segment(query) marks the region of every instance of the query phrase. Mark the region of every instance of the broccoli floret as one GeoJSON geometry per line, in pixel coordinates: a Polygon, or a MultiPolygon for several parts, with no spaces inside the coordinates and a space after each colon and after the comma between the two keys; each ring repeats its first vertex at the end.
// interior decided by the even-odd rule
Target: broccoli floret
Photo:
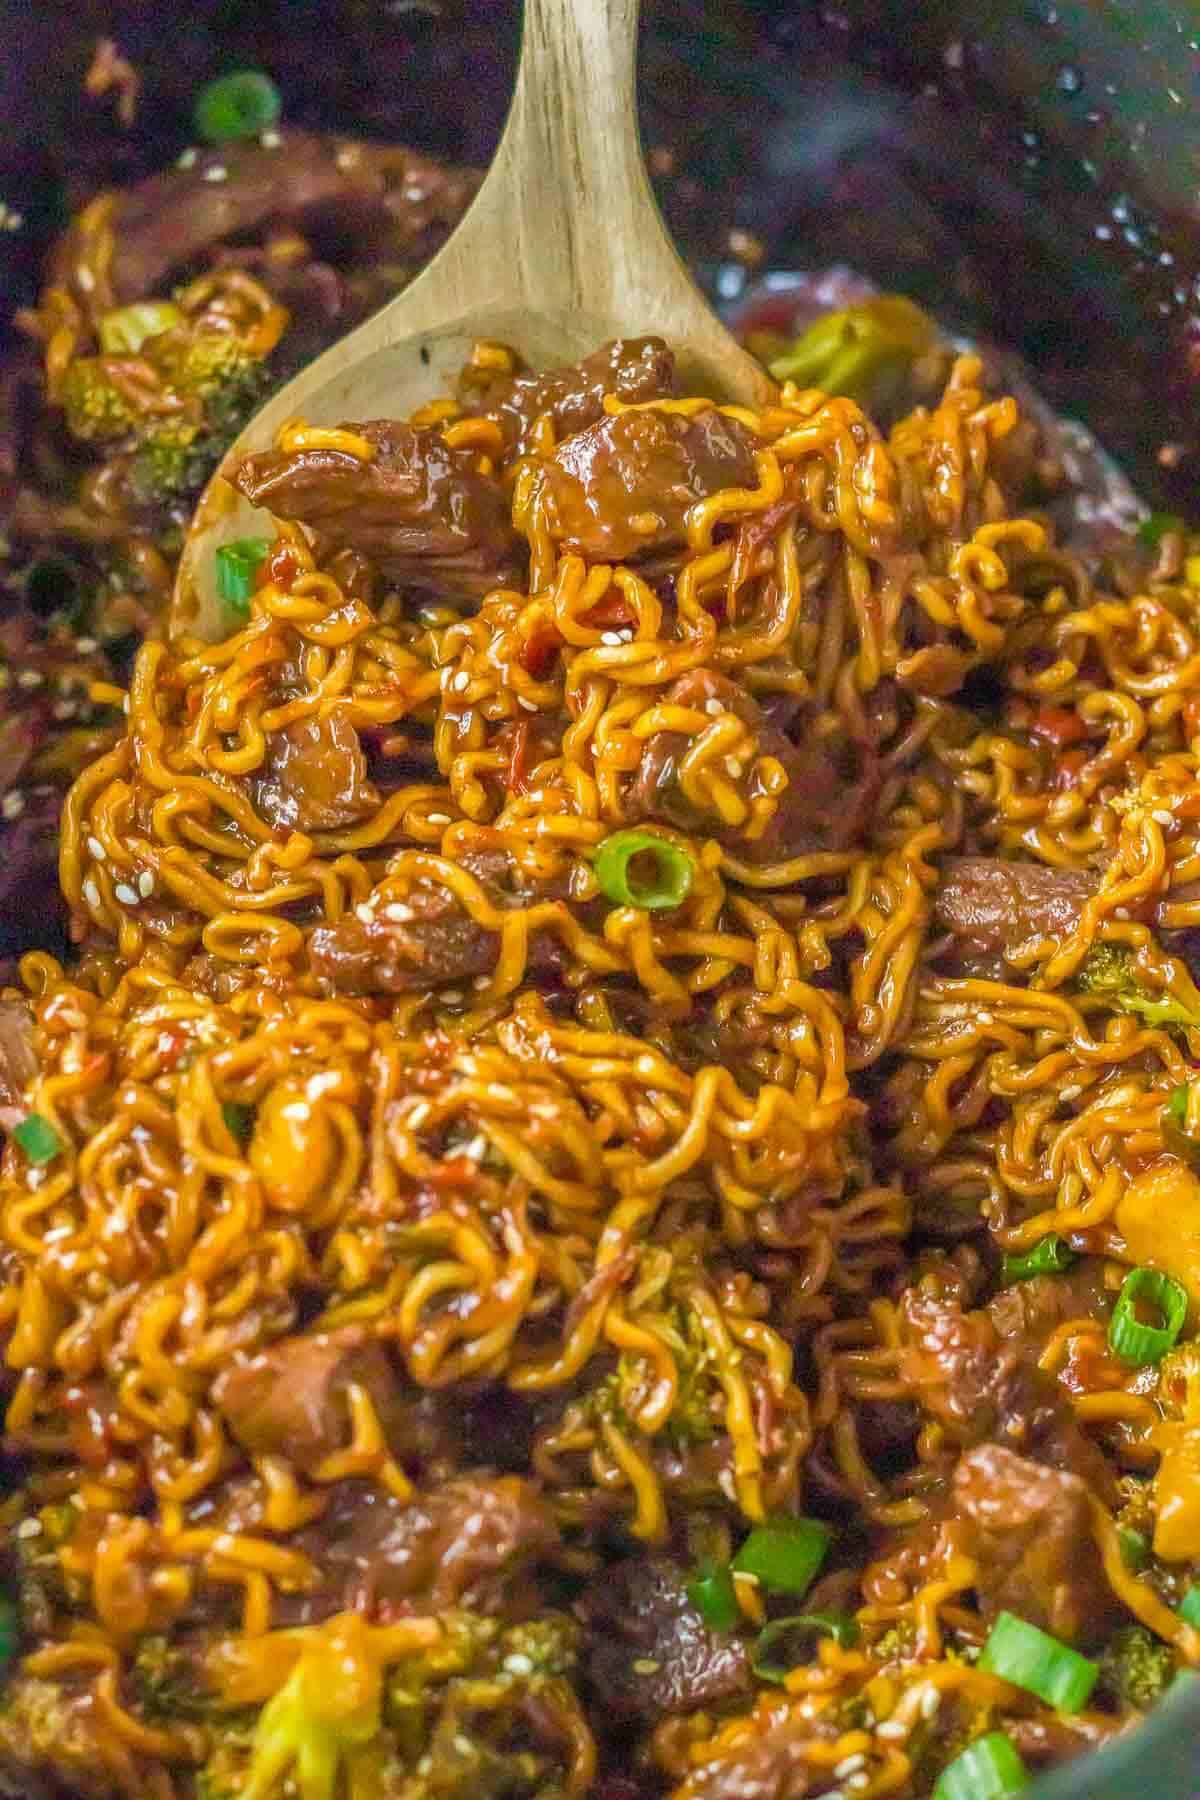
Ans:
{"type": "Polygon", "coordinates": [[[580,1645],[580,1629],[576,1621],[563,1613],[549,1613],[516,1626],[505,1633],[499,1648],[500,1669],[511,1676],[528,1679],[570,1677],[576,1668],[580,1645]]]}
{"type": "Polygon", "coordinates": [[[1139,980],[1133,954],[1126,946],[1101,943],[1092,947],[1079,972],[1078,980],[1081,991],[1101,996],[1117,1009],[1139,1016],[1149,1025],[1159,1027],[1200,1028],[1200,1012],[1170,994],[1148,993],[1139,980]]]}
{"type": "Polygon", "coordinates": [[[911,301],[900,295],[884,295],[819,318],[790,348],[770,362],[770,371],[777,380],[791,380],[805,387],[814,387],[876,406],[890,398],[916,359],[930,350],[936,340],[936,329],[931,319],[911,301]]]}
{"type": "Polygon", "coordinates": [[[1102,1681],[1107,1692],[1126,1705],[1145,1711],[1153,1707],[1169,1686],[1176,1672],[1176,1659],[1170,1647],[1157,1639],[1143,1626],[1135,1625],[1120,1630],[1109,1643],[1101,1659],[1102,1681]]]}
{"type": "Polygon", "coordinates": [[[139,1711],[150,1719],[209,1719],[212,1715],[216,1699],[209,1685],[204,1681],[196,1655],[186,1648],[175,1645],[164,1635],[149,1635],[138,1641],[129,1672],[130,1687],[139,1711]]]}

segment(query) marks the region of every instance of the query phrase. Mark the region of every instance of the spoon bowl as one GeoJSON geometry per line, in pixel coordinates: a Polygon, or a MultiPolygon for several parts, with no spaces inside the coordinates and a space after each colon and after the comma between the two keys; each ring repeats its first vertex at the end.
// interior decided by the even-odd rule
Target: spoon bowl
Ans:
{"type": "Polygon", "coordinates": [[[449,386],[478,338],[505,342],[535,369],[571,362],[611,338],[657,334],[671,342],[685,391],[758,406],[775,392],[772,381],[715,317],[667,234],[651,190],[641,150],[636,111],[637,0],[526,0],[520,61],[510,114],[492,166],[470,210],[438,256],[404,292],[311,364],[256,414],[227,453],[201,499],[182,555],[172,604],[171,628],[213,640],[226,630],[215,588],[214,552],[222,542],[270,531],[269,517],[237,493],[228,477],[245,455],[271,447],[280,426],[295,418],[319,426],[386,417],[402,418],[449,386]]]}

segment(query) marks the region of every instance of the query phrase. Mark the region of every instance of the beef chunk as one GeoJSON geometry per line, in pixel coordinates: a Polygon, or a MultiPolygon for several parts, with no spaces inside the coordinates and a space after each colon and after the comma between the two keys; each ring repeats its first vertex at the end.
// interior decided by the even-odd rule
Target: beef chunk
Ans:
{"type": "Polygon", "coordinates": [[[724,488],[754,485],[753,437],[742,425],[713,408],[689,418],[676,414],[634,411],[603,418],[562,443],[544,466],[551,534],[566,548],[595,561],[626,560],[683,543],[686,513],[693,504],[724,488]]]}
{"type": "Polygon", "coordinates": [[[577,363],[541,372],[523,370],[514,375],[479,376],[468,367],[459,384],[467,411],[493,418],[500,426],[508,453],[525,450],[531,427],[540,416],[549,415],[557,441],[581,431],[603,417],[603,400],[610,392],[627,405],[673,394],[674,390],[674,355],[661,338],[650,337],[612,340],[577,363]]]}
{"type": "Polygon", "coordinates": [[[1064,939],[1078,924],[1084,904],[1098,890],[1100,877],[1090,872],[1054,869],[1035,862],[1011,862],[985,857],[953,857],[946,860],[935,901],[935,916],[940,924],[983,954],[1010,952],[1034,936],[1064,939]]]}
{"type": "Polygon", "coordinates": [[[219,1375],[212,1390],[215,1403],[227,1419],[233,1435],[250,1454],[281,1454],[309,1473],[328,1456],[345,1447],[351,1437],[346,1392],[351,1383],[367,1389],[390,1443],[398,1441],[404,1430],[403,1406],[397,1379],[384,1349],[360,1326],[350,1326],[331,1333],[284,1338],[245,1362],[232,1365],[219,1375]]]}
{"type": "Polygon", "coordinates": [[[667,1557],[633,1557],[607,1568],[588,1588],[578,1606],[587,1630],[587,1663],[590,1679],[606,1714],[615,1719],[657,1718],[665,1712],[680,1712],[734,1698],[748,1691],[751,1684],[746,1649],[740,1638],[711,1630],[686,1594],[686,1571],[667,1557]]]}
{"type": "Polygon", "coordinates": [[[1068,1318],[1105,1316],[1114,1298],[1104,1282],[1102,1263],[1089,1259],[1067,1274],[1039,1276],[1013,1283],[996,1294],[986,1308],[999,1336],[1022,1347],[1033,1360],[1040,1355],[1050,1334],[1068,1318]]]}
{"type": "Polygon", "coordinates": [[[33,1049],[33,1024],[30,1009],[22,999],[4,997],[0,1002],[0,1129],[9,1130],[24,1116],[25,1109],[21,1102],[23,1089],[36,1072],[36,1061],[33,1049]]]}
{"type": "MultiPolygon", "coordinates": [[[[341,993],[397,993],[463,981],[492,971],[499,957],[500,936],[472,919],[451,889],[435,882],[420,881],[408,890],[403,900],[382,900],[369,910],[370,918],[348,913],[334,925],[320,926],[312,933],[309,948],[314,971],[341,993]]],[[[515,906],[550,896],[519,886],[510,857],[502,853],[482,852],[463,855],[461,865],[478,877],[494,904],[515,906]]],[[[550,975],[559,968],[560,954],[557,940],[537,933],[530,942],[530,968],[533,974],[550,975]]]]}
{"type": "Polygon", "coordinates": [[[340,450],[268,451],[246,458],[235,472],[235,484],[247,498],[284,519],[297,520],[318,530],[331,547],[356,549],[394,581],[475,598],[518,574],[518,548],[500,483],[478,473],[473,452],[448,448],[439,430],[389,421],[347,424],[346,428],[373,444],[376,454],[368,463],[340,450]]]}
{"type": "Polygon", "coordinates": [[[955,1511],[969,1524],[968,1552],[980,1563],[976,1589],[985,1618],[1007,1609],[1069,1642],[1101,1638],[1112,1616],[1111,1594],[1091,1532],[1087,1486],[1077,1475],[1028,1460],[1001,1445],[986,1444],[969,1451],[960,1460],[954,1478],[955,1511]]]}
{"type": "MultiPolygon", "coordinates": [[[[754,697],[731,679],[701,668],[681,676],[664,694],[664,703],[707,713],[713,703],[737,716],[757,738],[757,754],[778,759],[789,777],[764,832],[756,839],[745,839],[742,826],[729,826],[715,811],[700,813],[678,786],[677,765],[692,740],[681,733],[659,732],[648,740],[626,800],[630,818],[657,818],[680,829],[713,836],[746,860],[768,864],[818,850],[845,847],[859,835],[877,783],[876,762],[869,752],[831,738],[797,743],[768,719],[754,697]]],[[[744,797],[749,798],[753,781],[752,764],[747,764],[736,782],[744,797]]]]}
{"type": "MultiPolygon", "coordinates": [[[[188,169],[171,168],[116,194],[111,223],[114,240],[110,277],[114,305],[134,300],[158,290],[174,271],[184,271],[218,244],[273,227],[289,226],[345,247],[354,244],[363,260],[409,255],[421,260],[459,219],[479,183],[475,172],[440,164],[408,149],[287,130],[279,147],[270,150],[253,139],[201,151],[188,169]]],[[[75,221],[55,248],[48,273],[52,284],[68,285],[87,256],[88,227],[75,221]]]]}
{"type": "Polygon", "coordinates": [[[379,793],[367,777],[367,761],[357,732],[341,711],[295,720],[268,739],[268,753],[261,772],[254,778],[257,809],[277,828],[307,832],[335,830],[349,826],[372,814],[380,805],[379,793]]]}

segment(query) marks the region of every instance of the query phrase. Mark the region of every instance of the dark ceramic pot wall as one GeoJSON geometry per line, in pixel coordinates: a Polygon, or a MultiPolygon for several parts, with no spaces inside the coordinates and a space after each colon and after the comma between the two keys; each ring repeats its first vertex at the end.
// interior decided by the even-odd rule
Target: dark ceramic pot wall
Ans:
{"type": "MultiPolygon", "coordinates": [[[[750,234],[763,245],[765,268],[811,267],[839,259],[926,302],[948,323],[1019,347],[1049,399],[1090,423],[1151,499],[1200,515],[1200,9],[1186,0],[655,0],[645,0],[641,71],[644,125],[669,223],[713,292],[735,306],[747,276],[731,248],[750,234]]],[[[187,144],[190,97],[212,75],[249,63],[266,68],[282,88],[289,120],[400,139],[455,159],[485,163],[498,137],[512,77],[519,10],[513,0],[0,0],[0,198],[20,227],[0,230],[0,327],[32,293],[45,244],[72,205],[106,181],[128,179],[172,158],[187,144]],[[81,81],[98,36],[112,35],[143,76],[142,106],[132,134],[116,126],[111,101],[84,100],[81,81]]],[[[1043,1800],[1181,1799],[1200,1793],[1200,1680],[1120,1747],[1042,1784],[1043,1800]]]]}

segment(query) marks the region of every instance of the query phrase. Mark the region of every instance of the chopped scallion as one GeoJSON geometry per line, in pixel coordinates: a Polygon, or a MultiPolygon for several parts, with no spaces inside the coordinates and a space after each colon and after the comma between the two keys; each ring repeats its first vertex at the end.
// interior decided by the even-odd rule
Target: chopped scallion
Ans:
{"type": "Polygon", "coordinates": [[[694,862],[688,852],[656,833],[632,828],[614,833],[598,846],[593,866],[597,882],[604,895],[616,904],[651,910],[679,906],[690,891],[694,875],[694,862]]]}
{"type": "Polygon", "coordinates": [[[1099,1674],[1098,1665],[1048,1634],[1010,1612],[1000,1612],[993,1626],[978,1663],[979,1668],[1026,1690],[1063,1713],[1079,1712],[1088,1701],[1099,1674]]]}
{"type": "Polygon", "coordinates": [[[227,1101],[223,1103],[221,1109],[223,1121],[227,1129],[239,1144],[243,1145],[249,1140],[254,1120],[254,1108],[247,1104],[227,1101]]]}
{"type": "Polygon", "coordinates": [[[201,90],[194,104],[193,121],[197,132],[207,143],[220,144],[254,136],[277,125],[282,109],[281,95],[274,82],[259,70],[239,70],[214,80],[201,90]]]}
{"type": "Polygon", "coordinates": [[[1185,1595],[1178,1609],[1180,1617],[1187,1623],[1195,1628],[1200,1628],[1200,1584],[1193,1584],[1185,1595]]]}
{"type": "Polygon", "coordinates": [[[63,1143],[57,1131],[47,1120],[37,1113],[30,1113],[13,1128],[12,1136],[30,1162],[36,1165],[43,1165],[54,1159],[63,1150],[63,1143]]]}
{"type": "Polygon", "coordinates": [[[1184,532],[1186,528],[1185,521],[1179,516],[1168,512],[1158,511],[1153,512],[1138,525],[1136,535],[1139,542],[1151,548],[1156,547],[1162,538],[1169,532],[1184,532]]]}
{"type": "Polygon", "coordinates": [[[232,612],[244,619],[249,617],[249,602],[255,586],[259,570],[271,546],[267,539],[248,538],[229,542],[219,547],[215,554],[216,583],[219,596],[232,612]]]}
{"type": "Polygon", "coordinates": [[[807,1591],[827,1554],[832,1535],[829,1527],[817,1520],[801,1517],[781,1516],[755,1528],[746,1539],[734,1558],[732,1565],[734,1572],[753,1575],[767,1591],[799,1596],[807,1591]]]}
{"type": "Polygon", "coordinates": [[[851,1647],[859,1636],[856,1621],[848,1615],[827,1613],[805,1613],[772,1621],[759,1632],[751,1656],[751,1665],[756,1677],[766,1681],[781,1682],[803,1658],[808,1641],[823,1635],[832,1637],[840,1647],[851,1647]],[[781,1648],[790,1639],[796,1644],[796,1653],[789,1658],[781,1648]]]}
{"type": "Polygon", "coordinates": [[[716,1631],[730,1631],[740,1622],[741,1614],[729,1566],[723,1563],[707,1562],[701,1565],[692,1581],[687,1586],[687,1595],[710,1629],[716,1631]]]}
{"type": "Polygon", "coordinates": [[[1118,1530],[1118,1543],[1123,1563],[1132,1572],[1137,1572],[1146,1566],[1150,1553],[1150,1544],[1144,1534],[1132,1528],[1123,1527],[1118,1530]]]}
{"type": "Polygon", "coordinates": [[[1022,1791],[1029,1785],[1029,1774],[1016,1748],[1004,1733],[995,1731],[974,1740],[944,1770],[933,1790],[933,1800],[993,1800],[1022,1791]]]}
{"type": "Polygon", "coordinates": [[[109,354],[137,354],[146,342],[183,323],[184,315],[177,305],[164,301],[144,301],[133,303],[107,313],[100,318],[97,329],[102,350],[109,354]]]}
{"type": "Polygon", "coordinates": [[[1182,1285],[1164,1272],[1142,1265],[1131,1270],[1124,1279],[1109,1325],[1108,1342],[1114,1354],[1132,1367],[1158,1363],[1176,1341],[1186,1322],[1189,1298],[1182,1285]],[[1160,1312],[1162,1324],[1145,1324],[1137,1317],[1138,1302],[1151,1304],[1160,1312]]]}
{"type": "Polygon", "coordinates": [[[1076,1254],[1060,1235],[1051,1233],[1040,1240],[1029,1252],[1019,1255],[1005,1255],[1002,1265],[1002,1279],[1005,1283],[1066,1271],[1077,1259],[1076,1254]]]}

